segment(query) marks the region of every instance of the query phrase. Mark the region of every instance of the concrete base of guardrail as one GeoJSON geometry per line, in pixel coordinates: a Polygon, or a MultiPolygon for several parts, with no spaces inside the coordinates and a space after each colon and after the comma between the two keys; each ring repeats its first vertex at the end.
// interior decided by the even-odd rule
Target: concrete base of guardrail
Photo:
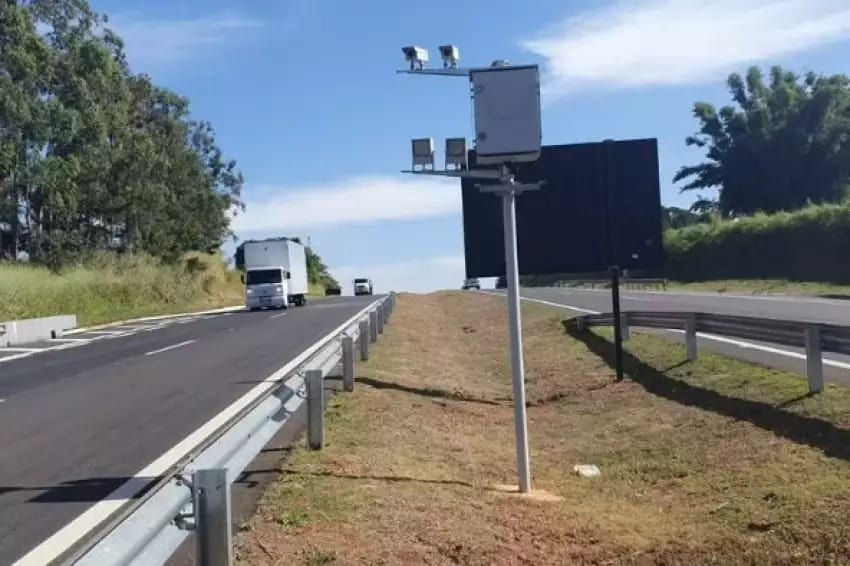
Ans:
{"type": "Polygon", "coordinates": [[[77,327],[77,319],[75,315],[63,315],[50,317],[4,322],[0,322],[0,348],[30,343],[52,338],[61,338],[64,331],[77,327]]]}

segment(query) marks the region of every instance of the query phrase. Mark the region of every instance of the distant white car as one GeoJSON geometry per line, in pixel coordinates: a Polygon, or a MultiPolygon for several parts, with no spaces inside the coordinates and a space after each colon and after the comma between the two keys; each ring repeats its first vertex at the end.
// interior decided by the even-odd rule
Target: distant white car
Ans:
{"type": "Polygon", "coordinates": [[[463,290],[469,290],[471,289],[480,290],[480,281],[476,278],[469,278],[465,279],[462,287],[463,290]]]}

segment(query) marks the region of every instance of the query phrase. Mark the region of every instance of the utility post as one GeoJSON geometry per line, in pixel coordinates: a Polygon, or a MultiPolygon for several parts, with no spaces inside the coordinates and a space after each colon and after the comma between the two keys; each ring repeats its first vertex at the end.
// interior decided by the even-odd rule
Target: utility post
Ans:
{"type": "Polygon", "coordinates": [[[537,160],[540,154],[542,138],[540,117],[539,70],[536,65],[511,66],[507,61],[499,60],[487,67],[463,69],[458,67],[459,51],[454,45],[439,46],[443,69],[427,69],[428,51],[416,46],[401,48],[411,69],[397,72],[418,75],[456,76],[469,78],[474,105],[476,154],[476,169],[469,169],[465,138],[446,138],[446,169],[441,171],[434,167],[434,146],[432,137],[412,139],[412,169],[403,172],[412,174],[481,179],[489,182],[477,186],[481,191],[494,193],[502,198],[505,274],[483,274],[467,273],[467,277],[505,275],[507,280],[507,301],[514,404],[517,469],[519,492],[526,493],[531,490],[531,473],[528,440],[519,284],[519,265],[516,222],[516,196],[525,191],[539,189],[542,183],[522,184],[516,182],[512,169],[515,164],[537,160]]]}

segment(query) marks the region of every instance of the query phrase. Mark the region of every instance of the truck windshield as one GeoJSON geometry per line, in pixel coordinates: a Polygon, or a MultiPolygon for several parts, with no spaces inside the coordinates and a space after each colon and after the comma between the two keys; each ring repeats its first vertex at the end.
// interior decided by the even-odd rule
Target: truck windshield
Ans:
{"type": "Polygon", "coordinates": [[[356,284],[364,284],[368,283],[368,280],[366,279],[355,279],[354,282],[356,284]]]}
{"type": "Polygon", "coordinates": [[[278,284],[282,282],[282,272],[278,269],[268,269],[264,270],[251,270],[246,273],[246,284],[249,285],[274,284],[278,284]]]}

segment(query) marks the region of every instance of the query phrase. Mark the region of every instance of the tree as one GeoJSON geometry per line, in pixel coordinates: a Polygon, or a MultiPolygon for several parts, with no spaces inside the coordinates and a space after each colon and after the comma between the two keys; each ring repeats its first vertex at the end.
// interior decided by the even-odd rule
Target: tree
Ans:
{"type": "Polygon", "coordinates": [[[687,145],[706,149],[707,162],[683,167],[675,175],[674,182],[687,181],[681,191],[709,188],[719,188],[718,208],[724,214],[748,214],[758,211],[771,212],[799,208],[808,203],[836,202],[843,199],[850,175],[850,79],[845,75],[821,76],[809,73],[803,79],[779,67],[772,67],[767,85],[760,69],[752,66],[743,78],[737,74],[731,74],[726,82],[734,103],[717,110],[710,104],[701,101],[694,105],[693,113],[700,123],[700,131],[686,139],[687,145]]]}
{"type": "Polygon", "coordinates": [[[229,227],[230,212],[245,209],[240,197],[244,180],[235,161],[226,158],[218,145],[211,123],[190,118],[189,102],[177,94],[156,86],[149,77],[130,73],[121,38],[107,27],[107,18],[93,11],[86,0],[0,0],[0,257],[14,258],[22,247],[32,259],[56,268],[98,251],[144,252],[170,261],[191,250],[210,251],[218,248],[231,233],[229,227]]]}

